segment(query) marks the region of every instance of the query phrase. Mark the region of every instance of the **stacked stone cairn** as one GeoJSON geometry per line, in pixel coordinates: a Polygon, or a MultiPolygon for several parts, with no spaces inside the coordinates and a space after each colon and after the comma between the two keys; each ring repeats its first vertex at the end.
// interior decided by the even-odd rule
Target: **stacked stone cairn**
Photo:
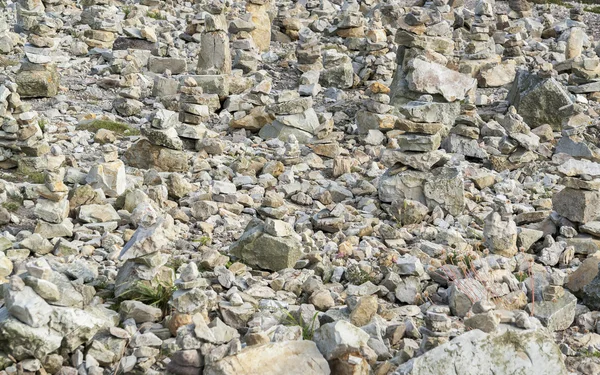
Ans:
{"type": "Polygon", "coordinates": [[[118,10],[114,4],[113,0],[86,0],[84,3],[84,9],[81,15],[81,22],[91,27],[84,32],[82,39],[90,48],[101,48],[108,49],[112,48],[114,42],[118,35],[122,33],[121,23],[117,18],[117,14],[118,10]]]}
{"type": "Polygon", "coordinates": [[[251,20],[251,14],[247,13],[243,18],[238,18],[229,23],[229,33],[232,39],[232,45],[235,55],[233,58],[233,68],[242,70],[244,74],[257,71],[259,62],[261,61],[261,57],[258,52],[258,48],[252,39],[251,32],[257,28],[251,20]]]}
{"type": "Polygon", "coordinates": [[[35,97],[52,97],[58,94],[60,79],[52,54],[58,47],[58,39],[54,38],[63,25],[61,20],[44,12],[44,4],[24,1],[19,3],[18,9],[21,13],[19,18],[21,28],[29,32],[28,42],[25,46],[25,58],[17,74],[16,79],[19,94],[24,98],[35,97]]]}

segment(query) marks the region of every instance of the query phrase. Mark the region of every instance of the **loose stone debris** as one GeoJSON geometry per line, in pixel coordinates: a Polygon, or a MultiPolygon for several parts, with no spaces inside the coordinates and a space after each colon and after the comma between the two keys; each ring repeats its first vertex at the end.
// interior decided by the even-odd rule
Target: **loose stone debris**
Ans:
{"type": "Polygon", "coordinates": [[[193,2],[144,0],[0,0],[0,375],[208,374],[427,375],[600,374],[600,11],[593,1],[570,3],[518,0],[197,0],[193,2]]]}

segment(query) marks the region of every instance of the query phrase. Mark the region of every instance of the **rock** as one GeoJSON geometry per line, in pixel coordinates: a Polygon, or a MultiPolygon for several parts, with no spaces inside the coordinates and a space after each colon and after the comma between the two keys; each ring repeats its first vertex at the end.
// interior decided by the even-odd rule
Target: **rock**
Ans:
{"type": "Polygon", "coordinates": [[[460,279],[455,281],[454,281],[449,290],[449,306],[453,315],[463,317],[470,311],[475,301],[480,301],[486,299],[487,292],[478,280],[474,279],[460,279]]]}
{"type": "Polygon", "coordinates": [[[486,245],[493,253],[508,257],[515,256],[518,250],[516,245],[518,235],[517,226],[513,220],[503,221],[497,212],[492,212],[486,217],[483,235],[484,235],[486,245]]]}
{"type": "Polygon", "coordinates": [[[207,375],[231,375],[254,374],[259,373],[267,375],[281,374],[283,372],[294,374],[326,375],[330,374],[329,366],[313,342],[309,341],[284,341],[286,342],[273,343],[249,347],[232,356],[230,356],[206,366],[203,373],[207,375]]]}
{"type": "Polygon", "coordinates": [[[539,319],[541,323],[551,331],[562,331],[570,327],[574,320],[576,312],[577,298],[569,292],[564,292],[566,293],[555,301],[536,301],[535,304],[531,303],[526,306],[526,311],[533,314],[533,316],[539,319]]]}
{"type": "Polygon", "coordinates": [[[563,362],[560,350],[556,344],[542,332],[529,330],[521,331],[508,330],[502,333],[487,334],[479,330],[472,330],[445,344],[431,350],[423,355],[399,367],[395,372],[400,375],[469,374],[475,371],[479,374],[490,374],[499,373],[505,375],[521,372],[530,373],[540,372],[549,374],[564,375],[568,373],[563,362]],[[452,363],[454,365],[449,368],[448,363],[452,363]]]}
{"type": "Polygon", "coordinates": [[[341,358],[345,355],[358,352],[368,343],[369,335],[360,329],[345,321],[339,321],[337,322],[329,323],[321,326],[314,334],[314,340],[319,350],[328,361],[335,359],[341,358]]]}
{"type": "Polygon", "coordinates": [[[414,59],[407,76],[408,86],[411,90],[422,93],[433,94],[441,94],[449,103],[458,100],[463,100],[468,94],[472,90],[476,87],[477,82],[472,78],[449,69],[439,64],[418,59],[414,59]]]}
{"type": "Polygon", "coordinates": [[[566,89],[553,78],[543,78],[538,75],[528,73],[524,71],[519,71],[516,76],[514,83],[509,94],[508,99],[529,126],[533,128],[546,124],[550,124],[555,131],[561,131],[561,120],[563,116],[561,109],[573,103],[570,95],[566,89]]]}
{"type": "Polygon", "coordinates": [[[26,98],[53,97],[57,95],[59,90],[60,77],[55,64],[40,64],[24,63],[15,78],[15,82],[18,86],[18,92],[21,97],[26,98]]]}
{"type": "Polygon", "coordinates": [[[174,150],[154,145],[144,138],[137,142],[125,152],[124,157],[125,162],[129,165],[137,168],[148,169],[156,169],[157,171],[174,172],[185,172],[189,169],[188,162],[188,157],[184,151],[174,150]]]}
{"type": "Polygon", "coordinates": [[[129,300],[130,301],[123,301],[120,305],[120,313],[123,320],[129,319],[130,318],[134,319],[136,323],[157,322],[162,316],[162,311],[158,308],[146,305],[142,302],[129,300]]]}
{"type": "Polygon", "coordinates": [[[33,357],[39,359],[41,359],[59,349],[61,345],[63,337],[57,332],[45,326],[34,328],[15,319],[4,314],[0,318],[0,341],[4,349],[11,353],[12,356],[19,360],[33,357]]]}
{"type": "Polygon", "coordinates": [[[509,60],[508,61],[495,65],[494,65],[480,69],[478,80],[480,87],[498,87],[510,84],[514,81],[516,74],[516,65],[513,61],[509,60]]]}
{"type": "Polygon", "coordinates": [[[464,202],[463,181],[461,172],[455,168],[441,168],[433,172],[433,176],[425,180],[423,187],[423,193],[426,199],[428,207],[431,209],[438,206],[445,210],[449,213],[456,216],[462,213],[464,206],[464,202]]]}
{"type": "Polygon", "coordinates": [[[577,222],[584,223],[598,219],[600,216],[600,207],[597,205],[600,204],[600,192],[594,191],[583,190],[568,188],[566,188],[555,194],[552,199],[554,210],[560,215],[572,221],[577,222]]]}
{"type": "Polygon", "coordinates": [[[47,324],[49,320],[52,309],[32,288],[25,286],[20,290],[16,291],[11,288],[10,284],[4,284],[4,296],[7,310],[10,314],[24,323],[34,328],[38,328],[47,324]]]}
{"type": "Polygon", "coordinates": [[[123,162],[119,160],[103,163],[93,166],[88,174],[85,181],[95,189],[102,189],[106,195],[114,197],[120,195],[125,191],[127,183],[126,180],[125,166],[123,162]]]}
{"type": "Polygon", "coordinates": [[[277,271],[287,268],[293,268],[296,263],[302,256],[302,245],[294,236],[282,237],[276,237],[270,234],[266,233],[264,224],[261,223],[251,222],[246,228],[243,235],[230,247],[229,252],[233,255],[239,258],[246,264],[270,270],[277,271]]]}

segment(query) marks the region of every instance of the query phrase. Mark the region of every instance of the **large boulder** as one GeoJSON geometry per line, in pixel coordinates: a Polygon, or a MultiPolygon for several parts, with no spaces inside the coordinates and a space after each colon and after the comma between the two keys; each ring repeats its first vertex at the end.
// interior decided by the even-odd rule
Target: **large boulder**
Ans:
{"type": "Polygon", "coordinates": [[[472,330],[461,335],[446,344],[441,345],[402,365],[396,370],[395,374],[400,375],[503,375],[526,374],[562,375],[568,374],[559,348],[549,336],[543,331],[530,330],[522,331],[510,330],[499,333],[487,334],[479,330],[472,330]]]}
{"type": "Polygon", "coordinates": [[[535,74],[520,70],[517,74],[512,87],[507,98],[511,105],[515,106],[518,112],[532,129],[545,124],[550,124],[555,131],[560,131],[562,120],[566,115],[564,107],[573,104],[573,99],[565,87],[558,82],[553,78],[545,78],[535,74]]]}
{"type": "Polygon", "coordinates": [[[288,374],[293,375],[330,375],[330,370],[327,362],[319,352],[314,342],[310,341],[285,341],[249,347],[232,356],[226,357],[205,367],[204,375],[251,375],[255,374],[270,375],[288,374]]]}

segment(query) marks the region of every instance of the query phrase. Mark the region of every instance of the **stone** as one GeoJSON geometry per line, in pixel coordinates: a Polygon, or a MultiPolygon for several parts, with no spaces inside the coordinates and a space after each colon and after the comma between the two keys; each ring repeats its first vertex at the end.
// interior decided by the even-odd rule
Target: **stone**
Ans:
{"type": "Polygon", "coordinates": [[[268,375],[274,375],[283,373],[313,375],[327,375],[331,373],[327,363],[317,348],[314,342],[310,341],[285,341],[283,342],[271,343],[264,345],[257,345],[248,347],[234,355],[226,357],[216,362],[208,364],[205,368],[203,373],[207,375],[249,375],[258,373],[268,375]]]}
{"type": "Polygon", "coordinates": [[[242,236],[234,243],[230,246],[229,250],[230,254],[236,256],[246,264],[274,271],[278,271],[287,268],[293,268],[295,264],[302,256],[302,244],[294,237],[276,237],[265,232],[263,223],[251,223],[246,228],[242,236]]]}
{"type": "Polygon", "coordinates": [[[0,312],[0,341],[4,350],[7,350],[14,357],[18,360],[29,358],[34,358],[41,359],[57,350],[61,347],[63,337],[57,332],[45,326],[35,328],[21,322],[15,318],[8,317],[0,312]]]}
{"type": "Polygon", "coordinates": [[[479,72],[478,80],[480,87],[499,87],[510,84],[514,81],[516,74],[516,65],[513,61],[509,60],[499,64],[495,64],[491,66],[482,68],[479,72]]]}
{"type": "Polygon", "coordinates": [[[509,330],[502,332],[487,334],[479,330],[472,330],[461,335],[449,342],[437,347],[399,367],[395,373],[399,375],[470,374],[494,374],[539,373],[562,375],[568,374],[559,348],[550,337],[540,330],[527,330],[519,331],[509,330]],[[450,362],[452,366],[448,366],[450,362]]]}
{"type": "Polygon", "coordinates": [[[189,168],[188,163],[188,157],[184,151],[174,150],[154,145],[146,139],[141,139],[128,149],[124,155],[124,161],[131,166],[142,169],[154,169],[163,172],[187,172],[189,168]]]}
{"type": "Polygon", "coordinates": [[[503,256],[508,257],[515,256],[518,250],[516,244],[517,244],[518,232],[517,227],[514,220],[503,221],[500,215],[496,212],[492,212],[486,217],[483,234],[485,241],[485,245],[489,248],[491,252],[503,256]]]}
{"type": "Polygon", "coordinates": [[[18,93],[23,98],[53,97],[57,95],[59,90],[60,78],[56,65],[50,64],[41,65],[37,64],[25,63],[18,72],[15,78],[15,82],[18,86],[18,93]],[[40,65],[40,67],[34,67],[33,65],[40,65]]]}
{"type": "Polygon", "coordinates": [[[462,174],[460,169],[447,167],[435,170],[430,178],[426,179],[423,186],[423,193],[426,199],[427,206],[432,209],[438,206],[454,216],[460,215],[465,207],[464,194],[464,184],[462,174]]]}
{"type": "Polygon", "coordinates": [[[448,296],[450,309],[453,315],[460,317],[465,317],[476,301],[480,301],[487,298],[487,292],[481,283],[475,279],[460,279],[453,282],[450,288],[448,296]]]}
{"type": "Polygon", "coordinates": [[[347,354],[360,352],[361,348],[367,345],[369,335],[365,332],[348,322],[344,321],[338,321],[322,325],[319,329],[315,331],[313,339],[322,355],[329,361],[340,358],[347,354]]]}
{"type": "Polygon", "coordinates": [[[595,191],[581,190],[570,188],[566,188],[553,195],[552,200],[554,210],[560,215],[574,222],[584,223],[596,220],[600,217],[600,191],[595,191]]]}
{"type": "Polygon", "coordinates": [[[431,94],[441,94],[448,102],[452,102],[465,99],[470,91],[476,87],[477,81],[471,77],[449,69],[439,64],[418,59],[414,59],[409,67],[409,72],[406,77],[409,89],[417,92],[431,94]]]}
{"type": "Polygon", "coordinates": [[[520,71],[517,74],[508,97],[510,104],[514,106],[527,124],[532,128],[547,124],[551,125],[553,130],[560,131],[563,116],[565,115],[560,110],[574,103],[571,97],[567,90],[553,78],[543,78],[535,74],[530,74],[524,71],[520,71]]]}
{"type": "Polygon", "coordinates": [[[110,204],[102,205],[95,205],[84,205],[79,208],[79,212],[78,217],[81,221],[88,223],[102,223],[112,221],[119,221],[120,217],[116,210],[110,204]]]}
{"type": "Polygon", "coordinates": [[[529,313],[533,314],[533,316],[540,320],[541,323],[551,331],[562,331],[570,327],[574,320],[576,312],[577,298],[572,294],[566,291],[564,295],[555,301],[536,301],[535,304],[531,303],[527,305],[526,310],[529,313]]]}
{"type": "Polygon", "coordinates": [[[127,185],[125,169],[125,164],[119,160],[115,160],[115,161],[94,165],[86,177],[86,182],[91,185],[95,189],[102,189],[107,196],[115,197],[124,193],[127,185]]]}
{"type": "Polygon", "coordinates": [[[162,318],[162,311],[158,308],[146,305],[142,302],[131,300],[121,302],[120,307],[120,311],[121,319],[124,320],[132,318],[135,322],[139,324],[149,322],[155,322],[162,318]]]}
{"type": "Polygon", "coordinates": [[[4,284],[4,296],[7,310],[10,314],[24,323],[34,328],[38,328],[48,323],[52,309],[32,288],[25,286],[22,290],[18,291],[12,290],[10,284],[4,284]]]}

